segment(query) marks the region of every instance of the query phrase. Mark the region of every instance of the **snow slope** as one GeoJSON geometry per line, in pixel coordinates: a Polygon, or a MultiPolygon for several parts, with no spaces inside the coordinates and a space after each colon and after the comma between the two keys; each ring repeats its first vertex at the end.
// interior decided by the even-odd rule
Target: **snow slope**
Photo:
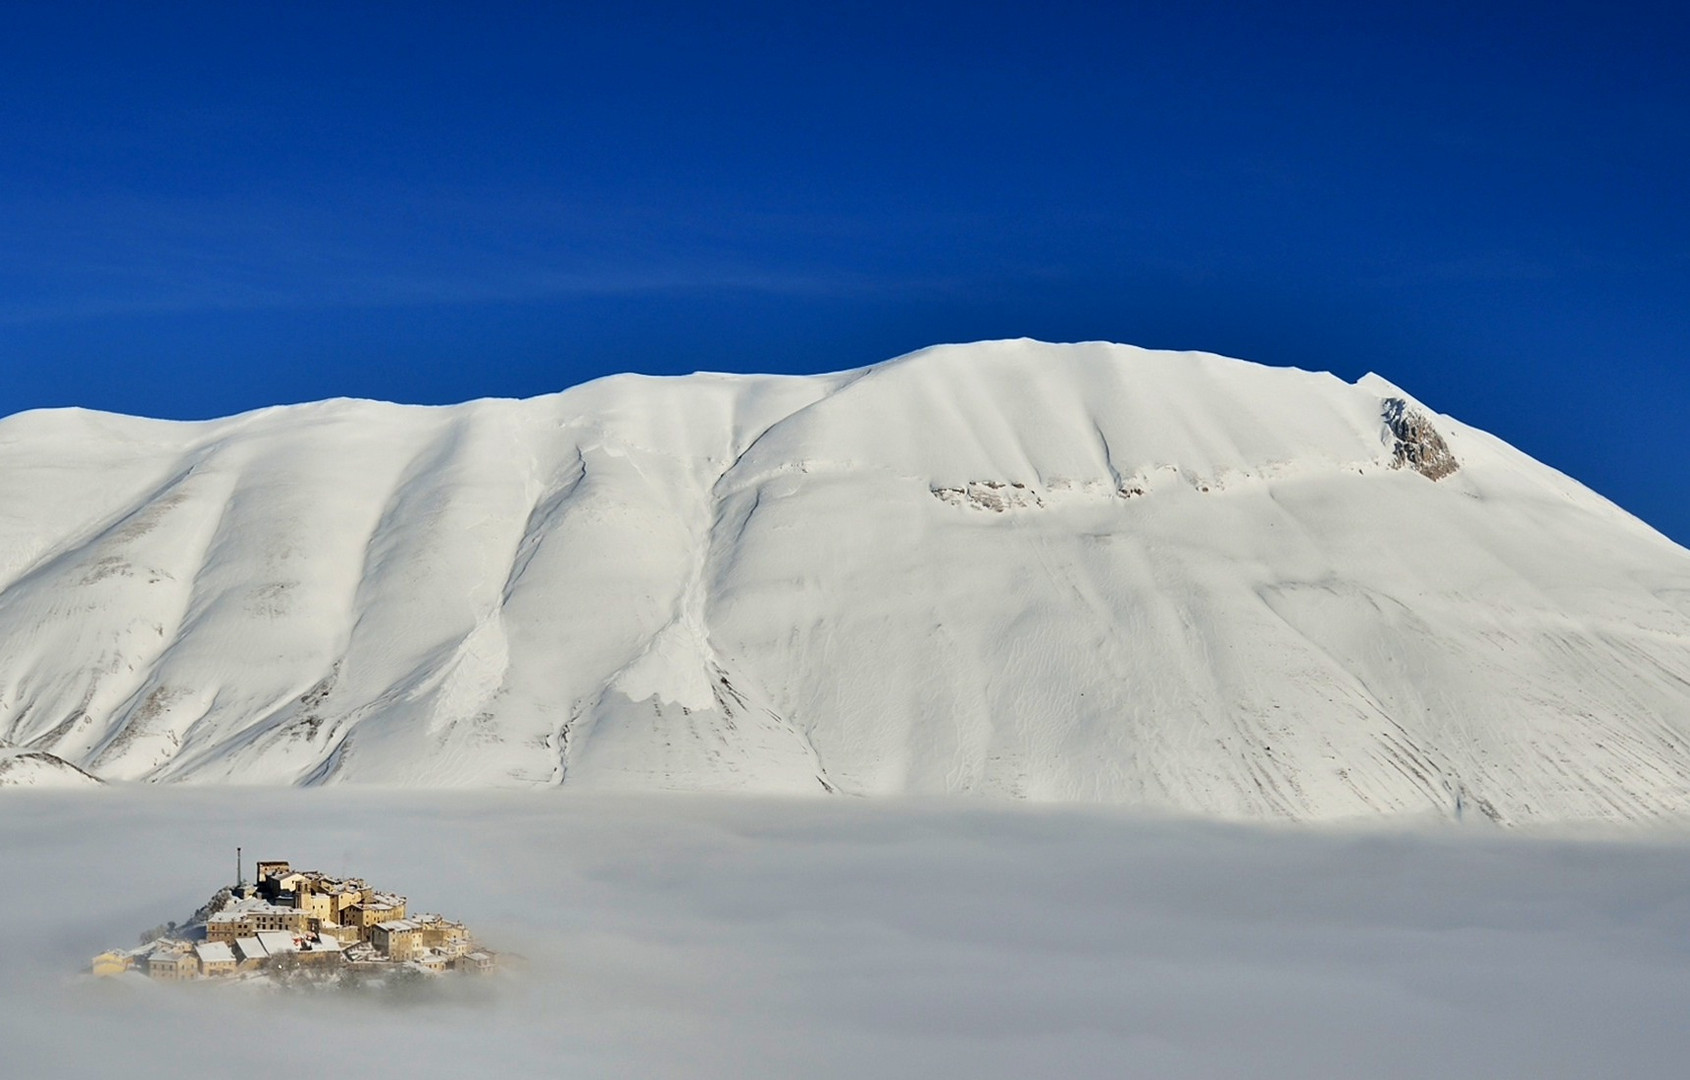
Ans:
{"type": "Polygon", "coordinates": [[[22,787],[49,788],[98,786],[98,779],[46,751],[26,749],[0,743],[0,787],[22,787]]]}
{"type": "Polygon", "coordinates": [[[279,784],[538,785],[857,793],[961,793],[1124,802],[1232,817],[1316,818],[1423,811],[1509,820],[1649,817],[1690,811],[1690,553],[1568,478],[1483,433],[1427,411],[1390,384],[1114,345],[1013,341],[933,348],[870,368],[828,376],[611,377],[544,398],[429,408],[335,400],[192,424],[69,411],[31,412],[0,421],[0,739],[54,754],[105,779],[279,784]]]}

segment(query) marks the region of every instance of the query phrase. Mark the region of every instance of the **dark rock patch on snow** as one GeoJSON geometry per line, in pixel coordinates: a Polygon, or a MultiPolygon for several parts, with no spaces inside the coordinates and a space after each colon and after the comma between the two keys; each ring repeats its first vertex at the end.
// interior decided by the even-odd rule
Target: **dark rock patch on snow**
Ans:
{"type": "Polygon", "coordinates": [[[1023,483],[995,481],[968,482],[963,488],[935,487],[930,490],[934,496],[949,505],[1001,513],[1007,510],[1044,506],[1043,500],[1023,483]]]}
{"type": "Polygon", "coordinates": [[[1384,399],[1382,410],[1383,421],[1394,439],[1393,468],[1410,468],[1435,481],[1452,474],[1461,466],[1440,434],[1435,429],[1426,413],[1409,405],[1403,398],[1384,399]]]}

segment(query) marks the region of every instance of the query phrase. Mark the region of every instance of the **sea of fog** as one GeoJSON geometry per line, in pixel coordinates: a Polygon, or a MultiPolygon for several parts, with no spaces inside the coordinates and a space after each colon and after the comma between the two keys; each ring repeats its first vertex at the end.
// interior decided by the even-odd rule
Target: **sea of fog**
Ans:
{"type": "Polygon", "coordinates": [[[1356,830],[1227,826],[1150,818],[1107,809],[719,797],[176,789],[4,793],[0,800],[0,1074],[9,1077],[294,1077],[327,1067],[337,1075],[379,1077],[1203,1077],[1679,1077],[1690,1060],[1690,832],[1531,836],[1469,825],[1356,830]],[[233,876],[236,844],[249,855],[355,876],[409,895],[413,907],[464,919],[491,945],[523,955],[520,969],[416,1002],[97,981],[77,974],[99,949],[133,944],[138,930],[186,915],[233,876]]]}

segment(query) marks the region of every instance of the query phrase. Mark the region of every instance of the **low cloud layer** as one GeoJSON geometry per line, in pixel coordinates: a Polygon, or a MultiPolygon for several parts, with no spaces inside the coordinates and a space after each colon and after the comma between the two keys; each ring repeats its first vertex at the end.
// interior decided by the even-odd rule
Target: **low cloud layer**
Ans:
{"type": "Polygon", "coordinates": [[[0,911],[9,939],[0,954],[0,1041],[8,1075],[50,1077],[220,1075],[297,1076],[308,1059],[365,1076],[918,1077],[1502,1077],[1679,1076],[1690,1049],[1681,1007],[1690,995],[1690,839],[1681,834],[1624,839],[1531,837],[1479,829],[1359,833],[1235,828],[1140,818],[1118,812],[743,799],[174,790],[10,795],[0,801],[0,911]],[[237,842],[251,854],[363,877],[409,894],[414,906],[463,918],[493,945],[526,954],[526,969],[487,988],[411,1007],[178,986],[100,984],[73,976],[92,954],[166,918],[181,918],[230,876],[237,842]]]}

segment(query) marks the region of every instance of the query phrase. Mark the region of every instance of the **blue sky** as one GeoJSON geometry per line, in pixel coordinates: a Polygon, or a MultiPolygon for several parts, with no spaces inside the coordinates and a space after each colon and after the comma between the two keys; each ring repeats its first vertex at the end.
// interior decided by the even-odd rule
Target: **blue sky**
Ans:
{"type": "Polygon", "coordinates": [[[1690,387],[1690,17],[1679,4],[1253,4],[1109,5],[627,5],[580,15],[569,5],[4,5],[0,15],[0,413],[67,404],[186,419],[342,394],[429,403],[548,392],[612,371],[817,371],[864,365],[929,343],[1020,335],[1200,349],[1354,376],[1376,369],[1434,406],[1494,432],[1601,491],[1682,542],[1690,541],[1690,463],[1682,434],[1690,387]]]}

